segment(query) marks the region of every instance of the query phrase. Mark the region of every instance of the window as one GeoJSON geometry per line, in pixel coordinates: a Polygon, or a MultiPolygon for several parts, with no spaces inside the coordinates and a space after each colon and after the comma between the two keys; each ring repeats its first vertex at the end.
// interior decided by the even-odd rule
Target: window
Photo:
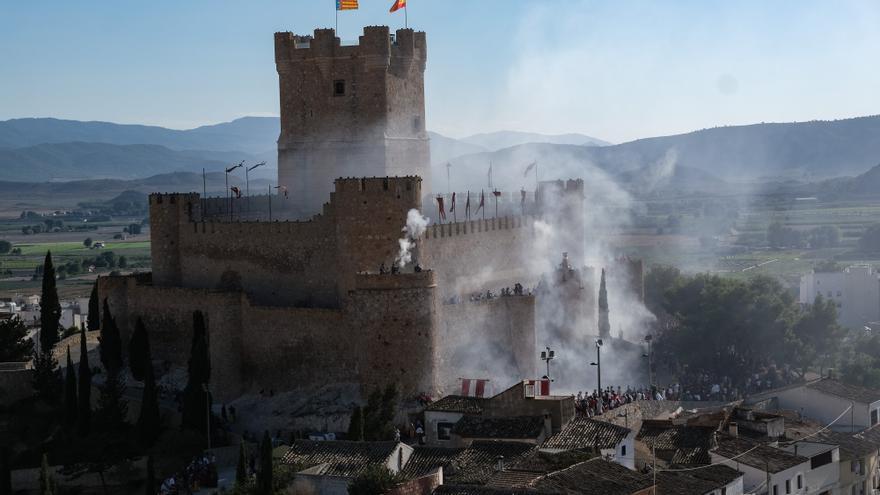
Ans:
{"type": "Polygon", "coordinates": [[[824,453],[817,455],[811,458],[811,469],[818,469],[816,468],[832,463],[832,453],[833,452],[829,451],[824,453]]]}
{"type": "Polygon", "coordinates": [[[841,291],[838,290],[836,293],[837,298],[838,297],[841,297],[842,295],[841,291]]]}
{"type": "Polygon", "coordinates": [[[791,492],[791,481],[792,480],[789,479],[785,480],[785,492],[786,494],[790,494],[791,492]]]}
{"type": "Polygon", "coordinates": [[[773,495],[778,495],[778,485],[774,485],[773,488],[773,495]]]}
{"type": "Polygon", "coordinates": [[[454,426],[454,423],[444,422],[439,422],[437,425],[437,436],[438,440],[450,440],[451,436],[451,432],[454,426]]]}
{"type": "Polygon", "coordinates": [[[721,491],[721,495],[726,495],[727,493],[727,489],[726,487],[722,487],[721,491]]]}
{"type": "Polygon", "coordinates": [[[875,409],[871,411],[871,425],[876,425],[878,422],[878,409],[875,409]]]}
{"type": "Polygon", "coordinates": [[[334,96],[345,96],[345,80],[335,80],[333,83],[333,92],[334,96]]]}
{"type": "Polygon", "coordinates": [[[624,458],[626,457],[626,445],[622,445],[624,446],[621,446],[621,457],[624,458]]]}
{"type": "Polygon", "coordinates": [[[802,483],[802,476],[803,475],[799,474],[797,476],[797,487],[798,489],[802,489],[803,488],[802,483]]]}

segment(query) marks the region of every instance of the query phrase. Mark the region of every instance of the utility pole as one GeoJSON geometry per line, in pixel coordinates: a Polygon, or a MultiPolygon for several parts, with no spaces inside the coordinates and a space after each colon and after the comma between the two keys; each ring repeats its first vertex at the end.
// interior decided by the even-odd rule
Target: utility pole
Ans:
{"type": "Polygon", "coordinates": [[[648,368],[649,387],[653,387],[654,384],[653,379],[652,353],[652,344],[653,336],[649,334],[645,336],[644,340],[648,345],[648,352],[643,356],[647,358],[648,368]]]}
{"type": "Polygon", "coordinates": [[[550,363],[555,357],[555,351],[551,350],[550,346],[546,346],[546,351],[541,351],[541,360],[546,361],[546,377],[552,381],[553,381],[550,374],[550,363]]]}
{"type": "Polygon", "coordinates": [[[596,361],[589,364],[597,367],[597,389],[600,396],[602,392],[601,381],[601,355],[600,351],[603,344],[602,338],[596,340],[596,349],[597,357],[596,361]]]}
{"type": "Polygon", "coordinates": [[[229,173],[236,169],[244,166],[244,159],[239,164],[225,169],[225,180],[227,200],[227,207],[229,216],[229,220],[232,221],[232,213],[231,192],[228,185],[228,177],[229,173]]]}

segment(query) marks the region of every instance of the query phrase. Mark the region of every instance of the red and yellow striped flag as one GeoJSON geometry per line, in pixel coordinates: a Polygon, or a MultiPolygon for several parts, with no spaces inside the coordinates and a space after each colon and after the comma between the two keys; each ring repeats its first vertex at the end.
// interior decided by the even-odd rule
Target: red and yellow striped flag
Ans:
{"type": "Polygon", "coordinates": [[[336,10],[357,10],[359,6],[358,5],[358,0],[336,0],[336,10]]]}
{"type": "Polygon", "coordinates": [[[406,8],[406,0],[395,0],[395,2],[391,7],[389,12],[394,12],[402,8],[406,8]]]}

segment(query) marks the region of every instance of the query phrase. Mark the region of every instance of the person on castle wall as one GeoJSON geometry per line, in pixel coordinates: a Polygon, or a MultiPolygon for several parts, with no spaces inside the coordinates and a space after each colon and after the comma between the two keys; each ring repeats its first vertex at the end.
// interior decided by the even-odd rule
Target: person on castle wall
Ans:
{"type": "Polygon", "coordinates": [[[382,275],[387,274],[387,270],[386,266],[384,262],[382,262],[379,268],[379,274],[382,275]]]}
{"type": "Polygon", "coordinates": [[[422,267],[418,264],[416,264],[414,268],[414,272],[417,273],[422,272],[422,267]]]}
{"type": "Polygon", "coordinates": [[[398,274],[400,269],[397,263],[393,263],[391,269],[391,274],[398,274]]]}

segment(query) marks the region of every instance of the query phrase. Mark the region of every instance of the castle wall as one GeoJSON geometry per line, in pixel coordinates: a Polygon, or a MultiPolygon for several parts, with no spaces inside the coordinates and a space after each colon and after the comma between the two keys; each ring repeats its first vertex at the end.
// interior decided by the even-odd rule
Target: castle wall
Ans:
{"type": "Polygon", "coordinates": [[[530,286],[534,281],[527,280],[529,274],[523,258],[534,244],[535,235],[532,217],[503,217],[497,218],[431,225],[426,233],[419,241],[417,259],[423,267],[435,270],[438,274],[438,282],[445,298],[475,292],[484,292],[489,289],[496,293],[502,287],[512,287],[517,282],[530,286]]]}
{"type": "Polygon", "coordinates": [[[439,349],[439,381],[449,390],[458,390],[458,378],[489,378],[498,386],[505,386],[512,381],[535,376],[537,354],[535,335],[535,296],[508,296],[487,300],[462,302],[442,305],[438,337],[443,344],[439,349]]]}

